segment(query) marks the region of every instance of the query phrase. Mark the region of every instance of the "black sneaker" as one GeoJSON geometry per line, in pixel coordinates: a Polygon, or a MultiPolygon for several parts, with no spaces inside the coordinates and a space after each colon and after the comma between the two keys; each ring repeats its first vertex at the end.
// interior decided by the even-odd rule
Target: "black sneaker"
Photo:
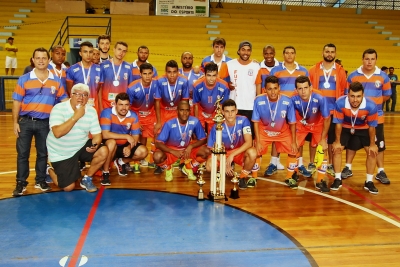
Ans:
{"type": "Polygon", "coordinates": [[[158,175],[159,174],[163,173],[163,169],[159,166],[157,166],[154,171],[154,174],[158,175]]]}
{"type": "Polygon", "coordinates": [[[114,159],[114,164],[116,167],[119,175],[122,176],[127,176],[126,165],[127,164],[120,164],[118,163],[118,159],[116,159],[115,161],[114,159]]]}
{"type": "Polygon", "coordinates": [[[82,172],[86,167],[86,162],[82,161],[79,162],[80,166],[80,171],[82,172]]]}
{"type": "Polygon", "coordinates": [[[341,178],[343,179],[347,179],[349,177],[353,176],[352,170],[350,170],[347,166],[342,170],[341,174],[341,178]]]}
{"type": "Polygon", "coordinates": [[[28,182],[24,181],[17,181],[16,187],[14,191],[13,192],[13,196],[15,197],[23,195],[23,194],[26,190],[26,185],[27,187],[28,182]]]}
{"type": "Polygon", "coordinates": [[[101,185],[107,186],[111,185],[111,182],[109,178],[110,177],[110,173],[105,173],[103,172],[102,176],[101,185]]]}
{"type": "Polygon", "coordinates": [[[320,181],[322,182],[316,183],[316,189],[320,190],[320,192],[325,193],[331,192],[330,191],[330,190],[327,185],[326,181],[322,180],[320,181]]]}
{"type": "Polygon", "coordinates": [[[252,178],[254,177],[250,178],[249,178],[247,182],[247,187],[250,188],[254,188],[256,186],[257,182],[256,178],[252,178]]]}
{"type": "Polygon", "coordinates": [[[380,171],[376,176],[375,179],[379,181],[383,184],[390,184],[390,181],[387,176],[385,172],[384,171],[380,171]]]}
{"type": "Polygon", "coordinates": [[[378,190],[374,185],[372,181],[368,181],[368,182],[366,181],[364,185],[364,189],[368,191],[373,194],[378,194],[378,190]]]}
{"type": "Polygon", "coordinates": [[[243,190],[247,189],[247,184],[245,178],[239,178],[238,181],[239,179],[238,183],[239,189],[243,190]]]}
{"type": "Polygon", "coordinates": [[[42,191],[47,191],[51,190],[51,188],[45,181],[41,181],[41,182],[36,183],[34,187],[41,190],[42,191]]]}
{"type": "Polygon", "coordinates": [[[342,180],[338,178],[336,178],[332,184],[331,183],[330,189],[335,191],[339,190],[339,189],[342,185],[342,180]]]}

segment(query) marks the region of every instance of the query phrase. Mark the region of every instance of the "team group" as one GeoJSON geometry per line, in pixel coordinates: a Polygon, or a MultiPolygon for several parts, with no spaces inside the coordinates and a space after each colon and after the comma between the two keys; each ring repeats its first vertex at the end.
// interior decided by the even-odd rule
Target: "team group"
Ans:
{"type": "Polygon", "coordinates": [[[274,46],[268,45],[263,48],[264,59],[260,64],[251,58],[252,44],[245,40],[238,45],[238,59],[232,59],[224,54],[226,43],[222,37],[213,40],[213,54],[203,59],[201,67],[193,66],[193,54],[185,51],[181,57],[182,69],[174,59],[166,62],[165,75],[159,77],[156,69],[148,62],[149,50],[146,46],[140,46],[137,51],[138,59],[131,63],[123,61],[129,46],[124,42],[115,42],[113,58],[109,54],[111,40],[109,36],[103,35],[98,37],[98,49],[89,42],[81,42],[79,54],[83,60],[67,68],[64,64],[66,52],[62,46],[52,47],[51,56],[45,48],[39,48],[34,51],[32,60],[36,68],[20,77],[13,94],[13,127],[17,140],[17,181],[13,196],[20,196],[27,190],[31,141],[34,136],[37,150],[35,188],[45,191],[52,190],[48,183],[53,182],[65,191],[74,190],[76,181],[90,193],[98,190],[91,178],[100,171],[102,185],[111,185],[109,168],[114,163],[120,175],[125,176],[130,171],[140,173],[140,164],[153,168],[155,174],[165,173],[165,181],[173,181],[173,168],[176,164],[190,180],[196,180],[195,172],[200,164],[206,162],[207,171],[211,169],[210,154],[216,140],[215,102],[221,103],[224,117],[222,139],[226,152],[226,174],[233,176],[235,163],[242,167],[239,176],[239,189],[256,186],[262,156],[271,145],[271,161],[264,174],[268,177],[284,167],[280,162],[279,153],[287,153],[287,174],[285,182],[291,189],[296,189],[299,176],[310,177],[317,171],[316,188],[322,192],[340,189],[343,179],[352,176],[352,161],[358,149],[367,150],[365,190],[377,195],[373,180],[376,165],[379,171],[374,177],[385,185],[391,183],[383,169],[383,155],[385,148],[382,105],[392,95],[390,78],[376,66],[377,52],[372,49],[365,50],[362,56],[362,66],[346,77],[345,70],[335,61],[336,47],[332,44],[325,45],[322,50],[323,60],[308,70],[295,61],[296,51],[293,46],[284,47],[282,63],[276,60],[274,46]],[[310,162],[306,169],[303,163],[302,148],[306,140],[310,142],[310,162]],[[328,187],[325,177],[326,172],[335,177],[333,183],[328,187]],[[343,171],[341,166],[342,152],[346,147],[346,165],[343,171]],[[82,179],[81,171],[89,161],[91,165],[82,179]],[[147,148],[147,138],[151,138],[151,154],[147,148]]]}

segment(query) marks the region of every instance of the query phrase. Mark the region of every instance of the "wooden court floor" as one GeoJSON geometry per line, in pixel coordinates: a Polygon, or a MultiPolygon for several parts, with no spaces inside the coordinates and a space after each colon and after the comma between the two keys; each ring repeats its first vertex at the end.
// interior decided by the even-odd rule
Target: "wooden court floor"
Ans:
{"type": "MultiPolygon", "coordinates": [[[[261,178],[269,159],[268,155],[263,157],[262,168],[259,173],[260,178],[255,188],[240,191],[240,198],[235,200],[230,199],[224,203],[235,207],[269,221],[286,232],[300,243],[303,249],[308,251],[315,260],[319,266],[400,266],[400,183],[397,172],[397,166],[400,162],[400,114],[387,114],[385,121],[385,135],[387,146],[385,157],[385,170],[391,181],[391,185],[384,185],[374,182],[379,190],[379,195],[373,195],[363,190],[365,175],[365,152],[359,151],[353,164],[353,177],[343,181],[343,186],[339,191],[326,194],[319,193],[315,189],[313,179],[301,178],[299,190],[291,190],[283,184],[285,172],[281,171],[274,175],[267,178],[261,178]]],[[[174,173],[174,181],[165,183],[163,176],[153,175],[153,169],[142,168],[142,174],[130,174],[126,177],[119,177],[115,169],[111,170],[111,188],[121,188],[140,189],[170,192],[176,192],[196,196],[198,189],[196,182],[187,180],[177,169],[174,173]]],[[[10,198],[15,185],[16,156],[15,143],[15,136],[13,135],[11,113],[0,113],[0,180],[0,199],[10,198]]],[[[40,190],[34,188],[34,170],[28,180],[27,194],[42,194],[40,190]]],[[[204,188],[207,194],[209,190],[209,175],[206,175],[204,188]]],[[[32,146],[31,155],[31,168],[34,168],[35,150],[32,146]]],[[[244,229],[242,234],[251,235],[251,229],[244,229]]],[[[232,187],[231,183],[227,181],[227,195],[232,187]]],[[[95,177],[95,185],[100,186],[99,177],[95,177]]],[[[296,259],[293,259],[293,266],[296,266],[296,259]]],[[[287,158],[282,156],[282,163],[287,158]]],[[[59,190],[53,186],[53,191],[59,190]]],[[[304,154],[308,155],[308,149],[304,154]]],[[[304,162],[308,162],[307,156],[304,162]]],[[[331,183],[333,177],[329,177],[331,183]]]]}

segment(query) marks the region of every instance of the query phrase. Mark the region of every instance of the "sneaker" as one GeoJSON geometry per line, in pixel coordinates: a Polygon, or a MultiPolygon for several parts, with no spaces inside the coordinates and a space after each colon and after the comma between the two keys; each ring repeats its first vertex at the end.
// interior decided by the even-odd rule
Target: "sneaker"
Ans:
{"type": "Polygon", "coordinates": [[[140,161],[140,166],[147,167],[148,167],[148,165],[149,163],[144,159],[140,161]]]}
{"type": "Polygon", "coordinates": [[[298,167],[299,173],[303,175],[303,176],[308,178],[312,176],[312,173],[307,170],[303,164],[302,166],[300,166],[298,167]]]}
{"type": "Polygon", "coordinates": [[[157,167],[157,166],[154,162],[152,163],[148,163],[148,168],[153,168],[153,169],[157,167]]]}
{"type": "Polygon", "coordinates": [[[172,168],[176,168],[180,166],[181,162],[180,164],[180,159],[179,159],[171,165],[172,168]]]}
{"type": "Polygon", "coordinates": [[[250,178],[249,178],[247,182],[247,187],[249,188],[253,188],[255,187],[257,182],[256,178],[252,178],[254,177],[250,178]]]}
{"type": "Polygon", "coordinates": [[[286,168],[283,164],[282,165],[280,161],[278,161],[277,166],[277,170],[285,170],[286,168]]]}
{"type": "Polygon", "coordinates": [[[27,187],[28,182],[21,181],[17,181],[16,187],[14,191],[13,192],[13,196],[15,197],[23,195],[23,194],[26,190],[26,185],[27,187]]]}
{"type": "Polygon", "coordinates": [[[385,172],[384,171],[380,171],[376,176],[375,179],[379,181],[383,184],[390,184],[390,181],[387,176],[385,172]]]}
{"type": "Polygon", "coordinates": [[[276,166],[273,164],[271,162],[264,174],[264,176],[270,176],[277,172],[277,166],[276,166]]]}
{"type": "Polygon", "coordinates": [[[331,183],[330,189],[335,191],[339,190],[339,189],[342,185],[342,180],[338,178],[336,178],[332,184],[331,183]]]}
{"type": "Polygon", "coordinates": [[[45,181],[41,181],[41,182],[36,183],[34,187],[41,190],[42,191],[47,191],[51,190],[51,188],[45,181]]]}
{"type": "Polygon", "coordinates": [[[309,163],[307,168],[310,173],[311,171],[311,174],[314,174],[316,172],[317,168],[315,164],[313,163],[309,163]]]}
{"type": "Polygon", "coordinates": [[[239,179],[238,183],[239,189],[243,190],[247,189],[247,184],[245,178],[239,178],[238,181],[239,179]]]}
{"type": "Polygon", "coordinates": [[[187,166],[183,166],[182,171],[186,176],[187,174],[188,179],[191,180],[197,180],[197,177],[194,175],[193,170],[194,169],[189,169],[185,167],[187,166]]]}
{"type": "Polygon", "coordinates": [[[297,181],[295,179],[291,178],[285,180],[286,185],[290,187],[292,189],[296,189],[298,188],[297,181]]]}
{"type": "Polygon", "coordinates": [[[127,176],[126,165],[128,164],[122,164],[122,165],[118,163],[118,159],[116,159],[115,161],[114,159],[114,164],[116,167],[118,171],[118,174],[121,176],[127,176]]]}
{"type": "Polygon", "coordinates": [[[353,175],[352,170],[350,170],[347,166],[345,167],[344,168],[341,173],[341,178],[344,179],[345,179],[352,176],[353,175]]]}
{"type": "Polygon", "coordinates": [[[82,178],[80,184],[81,187],[85,189],[87,190],[85,191],[91,192],[95,192],[97,191],[97,187],[93,184],[92,179],[93,178],[89,176],[85,176],[87,177],[82,178]]]}
{"type": "Polygon", "coordinates": [[[368,182],[366,181],[364,185],[364,189],[368,191],[373,194],[378,194],[378,190],[374,185],[372,181],[368,181],[368,182]]]}
{"type": "Polygon", "coordinates": [[[178,169],[182,172],[184,172],[182,170],[185,165],[185,163],[181,163],[178,165],[178,169]]]}
{"type": "Polygon", "coordinates": [[[102,176],[101,185],[107,186],[111,185],[111,182],[109,178],[110,177],[110,173],[104,173],[103,171],[102,176]]]}
{"type": "Polygon", "coordinates": [[[140,174],[141,173],[140,168],[138,163],[135,163],[133,169],[133,173],[138,174],[140,174]]]}
{"type": "Polygon", "coordinates": [[[159,166],[157,166],[154,171],[154,175],[155,173],[157,175],[162,173],[163,171],[163,169],[159,166]]]}
{"type": "Polygon", "coordinates": [[[169,182],[173,180],[173,173],[172,175],[173,168],[169,168],[171,169],[167,169],[165,172],[165,181],[169,182]]]}
{"type": "Polygon", "coordinates": [[[327,168],[327,169],[326,173],[332,176],[333,177],[335,177],[335,173],[334,170],[333,165],[329,165],[327,168]]]}
{"type": "Polygon", "coordinates": [[[45,182],[48,183],[53,183],[53,181],[50,176],[49,173],[49,169],[53,169],[54,171],[53,167],[52,167],[48,164],[47,163],[46,171],[46,175],[45,182]]]}
{"type": "Polygon", "coordinates": [[[130,164],[128,163],[129,164],[125,164],[125,169],[127,173],[129,172],[133,172],[134,170],[130,164]]]}
{"type": "Polygon", "coordinates": [[[79,161],[81,162],[79,162],[80,166],[80,171],[82,172],[86,167],[86,162],[79,161]]]}
{"type": "Polygon", "coordinates": [[[325,193],[330,192],[330,190],[327,185],[326,181],[322,180],[320,181],[322,182],[316,183],[316,190],[317,188],[320,192],[325,193]]]}

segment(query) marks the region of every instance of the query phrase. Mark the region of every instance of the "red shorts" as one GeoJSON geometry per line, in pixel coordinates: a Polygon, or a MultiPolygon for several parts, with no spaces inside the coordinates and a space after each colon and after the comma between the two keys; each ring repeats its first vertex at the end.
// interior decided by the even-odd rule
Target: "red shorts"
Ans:
{"type": "MultiPolygon", "coordinates": [[[[167,153],[163,152],[166,154],[167,158],[165,162],[168,166],[172,164],[178,160],[178,158],[174,156],[174,155],[170,153],[167,153]]],[[[190,159],[196,159],[198,151],[200,150],[202,146],[195,148],[193,148],[190,154],[190,159]]],[[[172,149],[178,149],[175,147],[168,147],[172,149]]],[[[160,151],[158,148],[156,151],[160,151]]]]}
{"type": "Polygon", "coordinates": [[[155,113],[153,110],[151,113],[145,116],[146,115],[142,115],[138,114],[139,120],[140,126],[141,124],[142,133],[142,137],[147,138],[149,137],[154,138],[154,126],[156,122],[156,118],[155,113]]]}
{"type": "Polygon", "coordinates": [[[202,111],[200,107],[198,110],[199,110],[198,118],[201,123],[204,129],[205,127],[205,123],[209,124],[208,125],[208,132],[210,132],[212,128],[215,123],[213,120],[215,113],[211,114],[208,114],[202,111]]]}
{"type": "MultiPolygon", "coordinates": [[[[237,155],[233,158],[233,162],[238,165],[243,166],[244,162],[244,158],[245,152],[242,153],[237,155]]],[[[229,157],[233,150],[231,150],[226,153],[226,157],[229,157]]],[[[213,157],[210,154],[209,158],[213,157]]],[[[213,148],[208,148],[211,149],[213,148]]]]}
{"type": "Polygon", "coordinates": [[[287,129],[287,130],[283,132],[279,132],[265,131],[261,129],[259,132],[260,138],[260,142],[263,148],[261,155],[265,154],[267,152],[268,146],[274,142],[278,153],[286,153],[290,155],[292,155],[291,148],[292,142],[292,138],[290,130],[291,129],[287,129]]]}
{"type": "Polygon", "coordinates": [[[164,108],[161,108],[161,122],[164,123],[168,121],[173,118],[177,118],[177,107],[174,107],[175,109],[168,110],[164,108]]]}
{"type": "Polygon", "coordinates": [[[323,125],[319,124],[315,126],[305,126],[301,124],[296,124],[296,136],[297,144],[299,147],[303,146],[305,142],[306,136],[310,133],[312,134],[311,147],[316,147],[321,140],[321,134],[323,130],[323,125]]]}

